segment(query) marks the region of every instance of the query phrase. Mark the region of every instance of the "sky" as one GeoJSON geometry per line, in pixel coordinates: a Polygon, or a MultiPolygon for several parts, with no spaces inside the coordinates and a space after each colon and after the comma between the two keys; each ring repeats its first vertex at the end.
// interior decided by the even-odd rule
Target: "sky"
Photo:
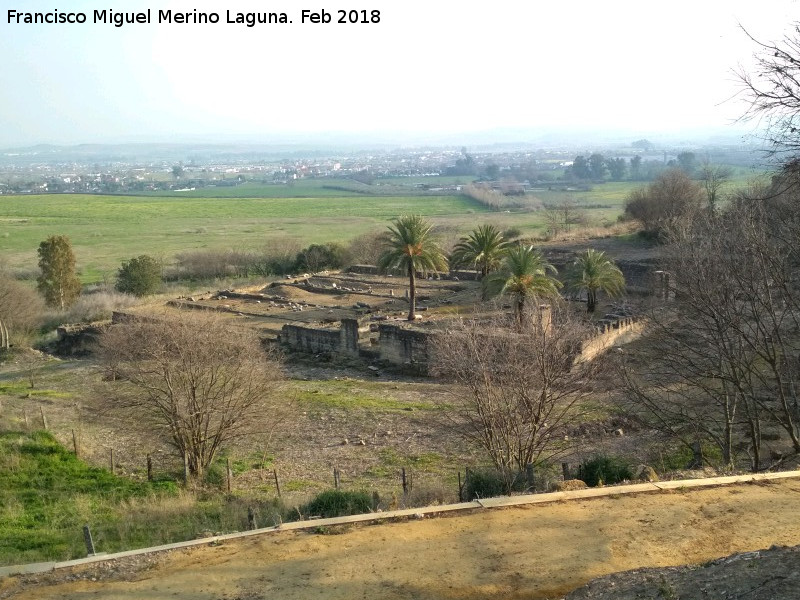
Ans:
{"type": "Polygon", "coordinates": [[[800,0],[676,0],[658,3],[622,0],[523,1],[519,0],[322,0],[306,3],[295,0],[124,0],[4,0],[0,18],[0,147],[36,144],[213,141],[274,142],[293,135],[314,139],[364,135],[387,142],[473,132],[621,131],[635,136],[690,130],[738,131],[755,126],[734,123],[744,110],[735,70],[751,68],[756,47],[740,27],[759,40],[778,41],[800,17],[800,0]],[[86,24],[9,24],[9,12],[86,12],[86,24]],[[285,12],[293,23],[249,26],[227,23],[226,12],[285,12]],[[158,24],[158,10],[217,12],[219,24],[158,24]],[[151,11],[151,24],[93,24],[93,11],[110,9],[119,12],[151,11]],[[379,10],[379,23],[336,24],[340,10],[379,10]],[[303,8],[330,13],[332,23],[301,23],[303,8]]]}

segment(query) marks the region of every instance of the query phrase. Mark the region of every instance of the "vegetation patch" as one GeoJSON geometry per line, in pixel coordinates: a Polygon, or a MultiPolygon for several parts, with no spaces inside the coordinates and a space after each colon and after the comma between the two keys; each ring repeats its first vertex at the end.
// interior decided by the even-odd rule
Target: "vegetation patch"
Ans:
{"type": "Polygon", "coordinates": [[[0,434],[0,514],[0,562],[8,564],[46,560],[62,560],[79,556],[84,553],[82,526],[87,523],[99,534],[95,539],[103,544],[102,550],[121,549],[126,544],[114,522],[123,515],[122,506],[127,501],[162,495],[176,495],[175,485],[168,482],[141,483],[115,476],[108,471],[87,465],[61,446],[46,432],[25,433],[6,432],[0,434]]]}
{"type": "Polygon", "coordinates": [[[601,486],[605,484],[614,484],[633,479],[633,473],[629,464],[621,458],[605,455],[598,455],[580,465],[579,478],[592,487],[601,486]]]}
{"type": "Polygon", "coordinates": [[[372,497],[365,492],[355,491],[329,490],[319,494],[309,503],[300,510],[303,514],[325,518],[330,518],[372,512],[372,497]]]}
{"type": "Polygon", "coordinates": [[[31,388],[29,383],[16,382],[18,383],[12,383],[0,384],[0,395],[12,396],[60,398],[67,398],[71,396],[71,393],[56,390],[31,388]]]}
{"type": "Polygon", "coordinates": [[[315,382],[312,388],[297,390],[297,399],[311,407],[320,407],[346,409],[358,409],[388,411],[392,412],[408,410],[433,410],[437,407],[431,403],[403,401],[386,395],[385,389],[379,392],[374,387],[355,380],[353,381],[337,381],[315,382]],[[375,389],[376,394],[371,393],[375,389]]]}

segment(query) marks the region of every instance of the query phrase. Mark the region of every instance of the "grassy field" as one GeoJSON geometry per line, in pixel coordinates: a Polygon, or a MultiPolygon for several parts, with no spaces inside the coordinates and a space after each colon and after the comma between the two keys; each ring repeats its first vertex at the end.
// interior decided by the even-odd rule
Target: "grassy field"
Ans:
{"type": "MultiPolygon", "coordinates": [[[[331,179],[302,180],[290,186],[250,182],[231,188],[218,187],[154,196],[46,195],[0,196],[0,262],[19,271],[36,272],[38,244],[52,234],[69,235],[77,257],[79,273],[84,284],[112,279],[122,260],[148,253],[170,264],[179,253],[191,250],[213,249],[259,250],[273,242],[289,239],[305,247],[311,243],[346,242],[363,233],[383,230],[392,218],[413,212],[432,219],[445,245],[481,223],[491,223],[503,229],[514,226],[526,237],[542,237],[547,226],[544,211],[491,212],[487,207],[463,195],[412,195],[414,184],[466,183],[457,177],[399,178],[380,180],[378,187],[331,179]],[[337,184],[359,186],[385,194],[373,196],[329,187],[337,184]],[[407,186],[409,195],[401,194],[407,186]]],[[[588,191],[539,189],[532,193],[546,206],[557,205],[567,197],[583,210],[590,226],[606,226],[616,221],[630,192],[643,184],[636,182],[613,182],[593,185],[588,191]]],[[[745,183],[748,178],[741,174],[729,184],[728,190],[745,183]]]]}
{"type": "Polygon", "coordinates": [[[222,494],[195,495],[179,489],[173,481],[165,480],[149,482],[114,475],[107,469],[90,466],[61,445],[47,432],[0,431],[0,564],[16,564],[77,558],[87,555],[82,528],[88,523],[97,552],[112,552],[187,540],[211,532],[244,530],[247,526],[247,506],[257,508],[263,521],[273,510],[285,518],[279,503],[250,498],[247,503],[237,498],[227,498],[222,494]]]}
{"type": "MultiPolygon", "coordinates": [[[[122,261],[141,254],[150,254],[170,263],[176,254],[190,250],[209,249],[259,249],[276,240],[293,239],[303,245],[335,241],[345,243],[361,233],[383,230],[391,219],[403,214],[415,213],[431,218],[445,237],[455,238],[482,222],[493,223],[502,228],[517,227],[526,235],[540,233],[545,225],[541,212],[493,213],[477,202],[464,196],[359,196],[292,198],[220,198],[65,195],[0,196],[0,256],[7,267],[24,271],[36,271],[36,250],[40,242],[51,235],[64,234],[71,238],[82,282],[90,283],[112,278],[122,261]]],[[[612,221],[620,212],[619,208],[593,209],[591,219],[612,221]]],[[[587,191],[587,196],[575,197],[580,203],[591,204],[594,197],[587,191]]]]}
{"type": "Polygon", "coordinates": [[[145,195],[171,197],[244,198],[298,198],[321,197],[346,197],[354,195],[352,190],[364,190],[365,195],[369,195],[367,188],[372,187],[377,195],[384,188],[406,188],[407,192],[416,194],[420,186],[465,185],[472,181],[474,177],[456,176],[433,176],[429,177],[396,177],[376,179],[371,187],[352,179],[336,178],[302,179],[286,184],[267,183],[255,181],[250,181],[234,186],[222,186],[218,185],[180,192],[155,192],[145,195]]]}
{"type": "Polygon", "coordinates": [[[249,181],[236,186],[210,186],[182,192],[168,192],[162,191],[146,194],[154,197],[211,198],[298,198],[321,197],[345,197],[353,194],[343,189],[337,189],[337,187],[344,187],[348,184],[348,180],[324,179],[305,179],[289,184],[277,184],[249,181]]]}
{"type": "Polygon", "coordinates": [[[408,213],[421,214],[435,220],[468,222],[474,213],[489,212],[485,207],[463,196],[302,198],[292,199],[242,198],[217,199],[73,195],[51,195],[47,196],[3,196],[0,200],[0,255],[9,267],[20,269],[36,269],[36,249],[41,241],[54,234],[65,234],[71,238],[83,282],[94,282],[114,273],[122,260],[147,253],[169,261],[179,252],[196,249],[258,249],[279,238],[297,239],[303,245],[333,241],[345,242],[364,232],[383,229],[395,216],[408,213]]]}

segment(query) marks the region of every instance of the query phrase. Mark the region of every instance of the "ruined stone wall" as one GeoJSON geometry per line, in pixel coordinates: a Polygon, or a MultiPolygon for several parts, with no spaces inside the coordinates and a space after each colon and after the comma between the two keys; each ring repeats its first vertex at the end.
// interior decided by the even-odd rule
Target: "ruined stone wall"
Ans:
{"type": "Polygon", "coordinates": [[[281,343],[286,345],[293,350],[305,352],[313,354],[324,353],[335,353],[339,351],[340,345],[340,332],[337,330],[330,330],[310,328],[287,324],[282,327],[280,338],[281,343]]]}
{"type": "Polygon", "coordinates": [[[578,360],[590,360],[614,346],[629,342],[637,338],[642,333],[644,326],[644,322],[633,317],[625,317],[617,320],[603,323],[598,327],[596,334],[584,341],[581,347],[581,352],[578,360]]]}
{"type": "Polygon", "coordinates": [[[625,277],[627,293],[654,294],[654,274],[657,268],[657,261],[631,261],[621,260],[616,262],[625,277]]]}
{"type": "Polygon", "coordinates": [[[350,265],[346,270],[346,272],[354,274],[371,275],[378,275],[379,273],[377,266],[373,265],[350,265]]]}
{"type": "Polygon", "coordinates": [[[322,329],[288,324],[283,326],[280,337],[280,342],[293,350],[316,354],[323,353],[358,354],[358,344],[359,328],[358,321],[354,319],[344,319],[339,330],[329,329],[322,329]]]}
{"type": "Polygon", "coordinates": [[[54,347],[55,354],[62,356],[86,356],[92,354],[98,347],[99,338],[110,325],[110,321],[98,323],[71,325],[62,325],[57,328],[57,337],[54,347]]]}
{"type": "MultiPolygon", "coordinates": [[[[394,365],[411,368],[415,371],[423,374],[427,373],[433,345],[433,337],[440,333],[409,328],[407,326],[383,323],[378,326],[379,336],[377,350],[380,360],[394,365]]],[[[322,329],[292,325],[284,325],[280,338],[281,343],[294,350],[312,354],[329,353],[354,356],[359,355],[359,325],[356,319],[345,319],[339,329],[322,329]]],[[[605,319],[600,322],[595,332],[582,343],[580,354],[576,360],[591,360],[611,347],[629,342],[640,335],[645,323],[630,316],[622,316],[618,318],[605,319]]]]}
{"type": "Polygon", "coordinates": [[[417,365],[422,370],[427,370],[427,364],[430,359],[430,343],[432,334],[424,331],[408,329],[397,325],[387,324],[380,324],[379,329],[379,345],[381,360],[401,365],[417,365]]]}

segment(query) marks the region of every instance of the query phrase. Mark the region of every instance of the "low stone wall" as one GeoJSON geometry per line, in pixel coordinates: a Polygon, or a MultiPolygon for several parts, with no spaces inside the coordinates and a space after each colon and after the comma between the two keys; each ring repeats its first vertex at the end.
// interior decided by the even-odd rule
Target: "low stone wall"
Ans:
{"type": "Polygon", "coordinates": [[[578,360],[590,360],[614,346],[630,342],[640,336],[644,328],[644,324],[642,320],[638,320],[633,317],[626,317],[614,321],[603,323],[597,330],[597,334],[584,341],[581,347],[581,352],[578,360]]]}
{"type": "Polygon", "coordinates": [[[381,360],[400,365],[415,365],[420,371],[427,371],[427,365],[430,359],[430,341],[433,334],[429,332],[411,329],[391,324],[380,324],[379,329],[379,347],[381,360]]]}
{"type": "Polygon", "coordinates": [[[377,266],[373,265],[353,265],[347,268],[346,272],[355,274],[370,275],[378,275],[379,273],[377,266]]]}
{"type": "MultiPolygon", "coordinates": [[[[442,333],[412,328],[405,325],[382,323],[378,326],[378,344],[374,351],[381,361],[413,370],[423,374],[427,373],[431,355],[433,337],[442,333]]],[[[280,337],[280,342],[293,350],[314,354],[334,354],[359,356],[359,325],[356,319],[344,319],[339,329],[325,329],[295,325],[284,325],[280,337]]],[[[611,347],[631,341],[640,335],[644,327],[643,322],[631,316],[608,315],[612,317],[600,321],[595,333],[584,341],[576,360],[591,360],[611,347]]]]}
{"type": "Polygon", "coordinates": [[[281,343],[286,345],[292,349],[312,354],[327,353],[338,353],[340,349],[340,332],[337,330],[330,330],[310,328],[288,324],[283,326],[280,336],[281,343]]]}
{"type": "Polygon", "coordinates": [[[314,354],[326,354],[333,353],[349,355],[358,355],[358,344],[359,328],[358,321],[354,319],[343,319],[339,329],[324,329],[287,324],[282,327],[279,341],[293,350],[314,354]]]}

